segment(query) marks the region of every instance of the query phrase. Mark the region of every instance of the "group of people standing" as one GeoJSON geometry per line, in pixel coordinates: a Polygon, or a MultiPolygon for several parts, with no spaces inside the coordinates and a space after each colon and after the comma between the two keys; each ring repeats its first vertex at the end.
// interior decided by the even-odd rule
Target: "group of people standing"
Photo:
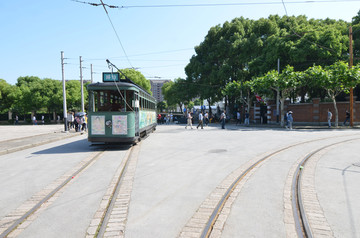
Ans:
{"type": "Polygon", "coordinates": [[[85,131],[87,130],[87,115],[85,114],[81,116],[79,115],[75,115],[74,112],[70,112],[72,113],[69,113],[67,118],[68,128],[70,129],[74,128],[76,132],[85,131]]]}

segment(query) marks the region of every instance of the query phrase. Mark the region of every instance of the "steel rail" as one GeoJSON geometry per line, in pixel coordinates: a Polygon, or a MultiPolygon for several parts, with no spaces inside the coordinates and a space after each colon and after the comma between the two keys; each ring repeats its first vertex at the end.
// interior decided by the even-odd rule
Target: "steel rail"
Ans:
{"type": "Polygon", "coordinates": [[[121,185],[121,180],[122,182],[125,173],[130,161],[134,146],[132,146],[127,154],[125,158],[125,163],[120,173],[115,186],[111,195],[109,201],[105,210],[107,210],[106,211],[99,224],[96,233],[94,237],[95,237],[99,238],[104,236],[106,229],[107,224],[110,218],[111,213],[115,205],[116,200],[117,196],[119,193],[121,185]]]}
{"type": "Polygon", "coordinates": [[[298,165],[293,178],[292,189],[292,205],[296,229],[299,238],[304,238],[302,237],[312,238],[313,236],[309,221],[308,221],[303,203],[301,191],[301,186],[302,172],[305,166],[307,161],[313,157],[316,154],[323,150],[332,146],[344,143],[355,140],[359,140],[360,138],[354,138],[342,141],[333,143],[322,147],[312,152],[305,156],[303,160],[298,165]]]}
{"type": "MultiPolygon", "coordinates": [[[[200,237],[203,238],[208,238],[210,235],[212,231],[214,225],[221,211],[231,194],[242,179],[252,170],[259,164],[275,155],[291,148],[294,147],[301,145],[326,139],[331,139],[334,137],[328,137],[324,138],[321,138],[303,142],[301,142],[281,148],[267,155],[260,159],[250,166],[240,175],[237,178],[230,186],[220,200],[216,206],[214,210],[210,216],[202,232],[200,237]]],[[[345,135],[348,136],[350,135],[345,135]]]]}
{"type": "Polygon", "coordinates": [[[40,201],[18,219],[9,227],[2,233],[0,234],[0,238],[4,238],[6,237],[12,232],[22,223],[31,215],[35,212],[46,202],[65,186],[67,184],[77,175],[90,165],[90,164],[101,156],[105,151],[105,150],[98,152],[95,156],[80,168],[71,175],[63,182],[49,193],[40,201]]]}

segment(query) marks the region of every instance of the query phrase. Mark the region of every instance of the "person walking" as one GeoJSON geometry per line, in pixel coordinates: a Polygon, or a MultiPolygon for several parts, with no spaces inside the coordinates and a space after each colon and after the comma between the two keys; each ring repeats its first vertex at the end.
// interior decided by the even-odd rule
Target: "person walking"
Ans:
{"type": "Polygon", "coordinates": [[[345,120],[343,124],[343,126],[345,126],[347,121],[349,121],[350,124],[350,114],[348,110],[346,110],[346,116],[345,120]]]}
{"type": "Polygon", "coordinates": [[[204,119],[206,127],[207,125],[208,127],[209,121],[209,117],[208,112],[205,112],[204,119]]]}
{"type": "Polygon", "coordinates": [[[15,117],[15,125],[18,125],[19,123],[19,119],[17,114],[15,117]]]}
{"type": "Polygon", "coordinates": [[[222,129],[225,129],[226,115],[226,110],[224,110],[220,117],[220,121],[222,126],[222,129]]]}
{"type": "Polygon", "coordinates": [[[186,130],[188,126],[192,127],[190,128],[193,129],[192,126],[192,116],[190,112],[190,110],[187,115],[187,125],[185,127],[186,130]]]}
{"type": "Polygon", "coordinates": [[[328,127],[331,128],[331,124],[332,114],[330,109],[328,109],[328,113],[327,117],[328,121],[328,127]]]}
{"type": "Polygon", "coordinates": [[[285,127],[287,130],[288,126],[288,117],[289,111],[287,111],[284,115],[284,121],[285,127]]]}
{"type": "Polygon", "coordinates": [[[245,120],[244,124],[247,125],[249,125],[249,117],[250,115],[246,109],[245,114],[245,120]]]}
{"type": "Polygon", "coordinates": [[[37,125],[37,122],[35,114],[32,119],[33,123],[33,125],[37,125]]]}
{"type": "Polygon", "coordinates": [[[289,129],[292,130],[293,128],[292,129],[293,120],[292,111],[288,111],[287,116],[287,121],[289,129]]]}
{"type": "Polygon", "coordinates": [[[241,115],[239,111],[237,111],[237,120],[236,125],[241,124],[241,115]]]}
{"type": "Polygon", "coordinates": [[[201,111],[199,114],[198,120],[199,118],[199,122],[197,126],[197,130],[199,127],[200,125],[202,130],[203,128],[203,120],[204,118],[201,111]]]}

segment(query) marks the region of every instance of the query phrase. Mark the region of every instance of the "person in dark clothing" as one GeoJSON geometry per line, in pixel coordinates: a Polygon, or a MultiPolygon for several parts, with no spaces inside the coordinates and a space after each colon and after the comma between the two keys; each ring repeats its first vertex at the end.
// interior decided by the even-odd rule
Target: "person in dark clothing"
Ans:
{"type": "Polygon", "coordinates": [[[346,110],[346,117],[344,122],[343,125],[344,126],[347,124],[345,123],[349,121],[350,124],[350,114],[348,110],[346,110]]]}

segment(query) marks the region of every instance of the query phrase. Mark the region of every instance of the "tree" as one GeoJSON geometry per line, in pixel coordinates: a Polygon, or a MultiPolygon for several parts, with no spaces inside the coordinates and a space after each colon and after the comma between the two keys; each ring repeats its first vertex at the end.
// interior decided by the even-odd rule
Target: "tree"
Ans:
{"type": "Polygon", "coordinates": [[[167,107],[167,103],[164,101],[159,102],[157,104],[157,108],[159,112],[163,112],[167,107]]]}
{"type": "Polygon", "coordinates": [[[125,68],[127,69],[122,69],[120,75],[120,79],[125,79],[125,76],[122,74],[125,74],[127,78],[128,78],[138,85],[144,89],[149,93],[152,94],[151,90],[151,86],[150,81],[146,79],[144,75],[140,72],[132,68],[131,69],[125,68]]]}
{"type": "Polygon", "coordinates": [[[250,111],[251,105],[251,85],[250,81],[240,82],[242,81],[235,81],[228,83],[222,92],[224,96],[226,95],[229,97],[234,97],[234,98],[247,106],[247,111],[250,111]]]}
{"type": "Polygon", "coordinates": [[[20,98],[18,98],[16,106],[23,114],[27,113],[31,111],[35,113],[40,109],[44,106],[43,105],[47,103],[48,98],[43,95],[43,86],[40,78],[33,76],[26,76],[24,77],[19,77],[17,81],[16,85],[20,90],[21,93],[19,94],[20,98]]]}
{"type": "Polygon", "coordinates": [[[1,79],[0,80],[0,102],[1,100],[0,107],[0,114],[1,112],[3,113],[7,111],[11,110],[14,100],[14,94],[15,86],[13,86],[7,83],[5,80],[1,79]]]}
{"type": "MultiPolygon", "coordinates": [[[[211,101],[221,100],[223,96],[222,91],[228,83],[235,81],[244,82],[263,75],[272,70],[277,68],[277,60],[281,59],[281,71],[288,65],[292,65],[295,71],[302,71],[315,64],[324,66],[332,64],[337,61],[348,57],[348,22],[328,19],[323,20],[309,19],[304,16],[293,17],[273,15],[266,18],[262,18],[256,21],[243,18],[236,18],[229,22],[225,22],[222,26],[218,25],[210,29],[204,40],[200,45],[195,47],[195,52],[185,70],[187,77],[186,81],[192,85],[193,95],[211,101]]],[[[306,93],[306,87],[301,92],[303,97],[306,93]]]]}
{"type": "Polygon", "coordinates": [[[360,9],[357,14],[357,15],[352,18],[352,24],[355,25],[360,23],[360,9]]]}
{"type": "Polygon", "coordinates": [[[179,105],[181,112],[182,110],[182,105],[187,103],[187,102],[191,100],[192,97],[189,95],[188,84],[185,80],[181,78],[178,78],[173,81],[170,81],[164,84],[162,88],[162,94],[164,95],[164,99],[166,100],[168,105],[171,106],[179,105]]]}
{"type": "Polygon", "coordinates": [[[339,94],[343,92],[348,93],[351,87],[355,87],[356,85],[360,83],[360,67],[358,66],[349,69],[348,64],[342,61],[339,61],[334,64],[324,68],[320,66],[315,66],[311,67],[305,71],[305,76],[308,80],[307,81],[313,86],[319,86],[325,89],[329,97],[333,101],[335,114],[335,127],[338,127],[338,112],[336,98],[339,94]]]}
{"type": "MultiPolygon", "coordinates": [[[[70,80],[66,82],[66,92],[67,106],[69,111],[80,111],[81,109],[81,85],[79,80],[70,80]]],[[[84,90],[84,94],[85,92],[87,90],[84,90]]]]}
{"type": "Polygon", "coordinates": [[[290,66],[286,66],[280,75],[276,70],[269,71],[265,76],[255,78],[251,83],[253,91],[262,94],[270,94],[269,88],[275,91],[279,97],[281,107],[280,109],[281,121],[281,125],[284,126],[284,107],[285,99],[289,97],[291,92],[295,90],[300,84],[300,77],[301,77],[299,72],[294,72],[294,68],[290,66]]]}

